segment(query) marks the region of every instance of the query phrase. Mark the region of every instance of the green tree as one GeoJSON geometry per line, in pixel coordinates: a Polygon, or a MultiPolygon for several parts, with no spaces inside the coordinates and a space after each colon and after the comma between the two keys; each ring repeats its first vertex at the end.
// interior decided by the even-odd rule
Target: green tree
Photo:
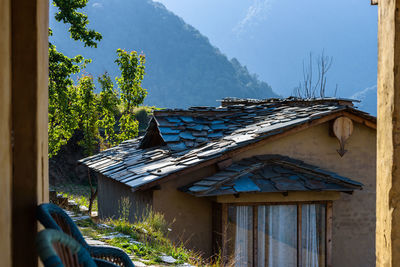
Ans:
{"type": "Polygon", "coordinates": [[[84,148],[84,152],[86,156],[90,156],[94,154],[98,147],[99,134],[99,130],[97,124],[99,117],[98,106],[98,98],[94,91],[95,87],[93,77],[89,75],[83,75],[79,80],[77,87],[77,101],[79,112],[79,128],[83,133],[83,138],[77,143],[84,148]]]}
{"type": "MultiPolygon", "coordinates": [[[[49,156],[51,157],[57,154],[60,148],[67,143],[78,126],[77,95],[71,75],[79,73],[81,69],[85,67],[91,60],[85,60],[82,56],[78,55],[72,58],[67,57],[61,52],[57,51],[56,46],[49,42],[49,122],[48,126],[49,142],[49,156]]],[[[97,43],[102,38],[101,34],[93,30],[86,28],[89,22],[87,15],[76,11],[86,6],[88,0],[54,0],[53,5],[58,8],[58,12],[54,15],[56,20],[70,25],[69,31],[72,39],[83,42],[85,47],[97,47],[97,43]]],[[[49,35],[52,36],[52,30],[49,28],[49,35]]]]}
{"type": "Polygon", "coordinates": [[[145,56],[141,54],[140,56],[136,51],[129,52],[118,48],[117,53],[118,58],[115,62],[117,63],[121,72],[121,76],[116,78],[117,83],[120,91],[122,107],[123,108],[121,117],[119,121],[119,127],[120,131],[117,137],[119,142],[136,137],[138,133],[138,122],[133,115],[133,109],[139,105],[142,104],[147,94],[147,90],[141,87],[141,84],[145,74],[145,56]]]}
{"type": "Polygon", "coordinates": [[[120,100],[118,96],[118,92],[114,89],[114,85],[111,80],[110,76],[106,73],[97,79],[101,87],[100,98],[99,113],[100,111],[100,118],[97,123],[98,127],[104,129],[104,134],[103,143],[105,143],[108,148],[117,144],[117,136],[115,131],[116,119],[119,113],[118,106],[120,104],[120,100]]]}
{"type": "MultiPolygon", "coordinates": [[[[100,116],[99,109],[99,101],[98,96],[94,93],[95,87],[94,81],[92,76],[88,75],[83,75],[79,80],[77,87],[77,104],[79,112],[79,128],[83,133],[83,138],[77,143],[84,148],[84,152],[86,156],[91,156],[97,151],[100,137],[98,125],[98,121],[100,116]]],[[[91,214],[93,203],[98,193],[98,189],[94,188],[89,168],[88,171],[88,179],[90,187],[89,214],[91,214]]]]}

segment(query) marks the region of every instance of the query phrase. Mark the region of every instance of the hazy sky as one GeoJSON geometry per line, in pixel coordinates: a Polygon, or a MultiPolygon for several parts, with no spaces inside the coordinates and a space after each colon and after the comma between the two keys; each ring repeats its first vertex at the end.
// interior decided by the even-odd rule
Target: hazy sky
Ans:
{"type": "Polygon", "coordinates": [[[302,62],[307,56],[310,51],[316,55],[322,51],[334,58],[334,63],[328,75],[328,87],[333,90],[337,83],[339,87],[338,95],[344,97],[351,96],[357,92],[376,85],[377,51],[377,6],[371,6],[369,0],[246,0],[158,0],[168,8],[209,38],[211,43],[216,46],[229,57],[234,57],[247,66],[250,71],[258,74],[261,79],[269,83],[277,93],[285,96],[289,95],[302,78],[302,62]]]}

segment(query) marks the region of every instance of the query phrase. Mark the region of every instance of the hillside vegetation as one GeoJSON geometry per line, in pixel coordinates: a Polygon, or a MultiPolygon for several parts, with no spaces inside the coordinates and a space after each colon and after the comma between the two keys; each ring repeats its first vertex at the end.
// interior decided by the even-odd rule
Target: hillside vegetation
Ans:
{"type": "Polygon", "coordinates": [[[118,70],[114,62],[116,49],[121,48],[129,51],[134,50],[146,54],[146,73],[142,86],[148,90],[148,95],[145,100],[145,104],[160,107],[183,107],[209,105],[213,106],[218,105],[217,100],[227,96],[236,97],[264,98],[277,96],[268,84],[259,80],[256,75],[253,75],[235,59],[230,60],[215,47],[210,44],[209,40],[197,30],[169,11],[161,4],[145,0],[90,0],[84,11],[88,14],[91,26],[104,36],[97,48],[85,48],[68,38],[69,34],[65,25],[51,21],[51,26],[56,34],[50,38],[57,47],[70,57],[80,53],[86,58],[90,58],[94,61],[88,65],[86,72],[98,76],[107,71],[111,77],[117,76],[118,70]]]}

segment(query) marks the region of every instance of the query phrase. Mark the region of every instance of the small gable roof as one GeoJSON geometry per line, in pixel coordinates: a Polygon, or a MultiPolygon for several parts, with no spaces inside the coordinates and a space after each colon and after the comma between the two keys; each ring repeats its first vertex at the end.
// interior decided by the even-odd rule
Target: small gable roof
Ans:
{"type": "Polygon", "coordinates": [[[241,160],[220,171],[213,175],[181,188],[181,190],[190,194],[197,196],[213,196],[254,192],[278,192],[301,191],[332,191],[351,192],[362,187],[361,183],[349,179],[338,175],[334,173],[323,170],[318,167],[307,164],[302,161],[279,155],[261,155],[241,160]]]}
{"type": "Polygon", "coordinates": [[[376,128],[376,118],[353,107],[351,101],[344,99],[325,99],[303,100],[291,98],[280,100],[276,99],[260,100],[226,99],[222,101],[222,106],[217,108],[209,107],[193,107],[186,110],[175,109],[155,111],[154,116],[144,137],[126,141],[115,147],[103,151],[96,155],[80,160],[81,163],[105,176],[125,184],[135,189],[143,189],[154,185],[163,178],[214,163],[229,156],[229,154],[248,148],[250,145],[265,141],[282,134],[303,129],[344,115],[370,127],[376,128]]]}

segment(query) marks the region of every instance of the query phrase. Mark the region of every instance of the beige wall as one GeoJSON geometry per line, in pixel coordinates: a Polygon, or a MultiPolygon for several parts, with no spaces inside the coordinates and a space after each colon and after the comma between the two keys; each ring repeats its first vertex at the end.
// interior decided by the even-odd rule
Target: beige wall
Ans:
{"type": "Polygon", "coordinates": [[[329,135],[329,124],[325,123],[275,141],[238,155],[234,159],[235,161],[258,154],[279,154],[289,156],[337,173],[365,184],[362,191],[356,191],[351,195],[342,193],[340,200],[334,201],[333,206],[333,266],[347,267],[362,267],[375,265],[375,232],[376,160],[376,131],[354,122],[354,131],[346,145],[347,153],[341,158],[336,151],[339,147],[337,139],[329,135]]]}
{"type": "Polygon", "coordinates": [[[178,191],[177,188],[184,186],[203,177],[208,176],[216,171],[213,167],[199,169],[193,173],[180,178],[174,179],[165,183],[161,184],[161,190],[155,190],[153,193],[153,206],[154,210],[163,213],[169,222],[174,222],[171,226],[172,231],[170,234],[174,241],[183,241],[187,247],[195,250],[204,252],[206,256],[211,256],[212,250],[212,201],[206,198],[198,198],[182,192],[178,191]]]}
{"type": "Polygon", "coordinates": [[[11,266],[11,224],[10,220],[11,216],[11,176],[12,178],[11,128],[11,56],[10,19],[10,0],[0,0],[0,80],[0,204],[0,266],[11,266]]]}

